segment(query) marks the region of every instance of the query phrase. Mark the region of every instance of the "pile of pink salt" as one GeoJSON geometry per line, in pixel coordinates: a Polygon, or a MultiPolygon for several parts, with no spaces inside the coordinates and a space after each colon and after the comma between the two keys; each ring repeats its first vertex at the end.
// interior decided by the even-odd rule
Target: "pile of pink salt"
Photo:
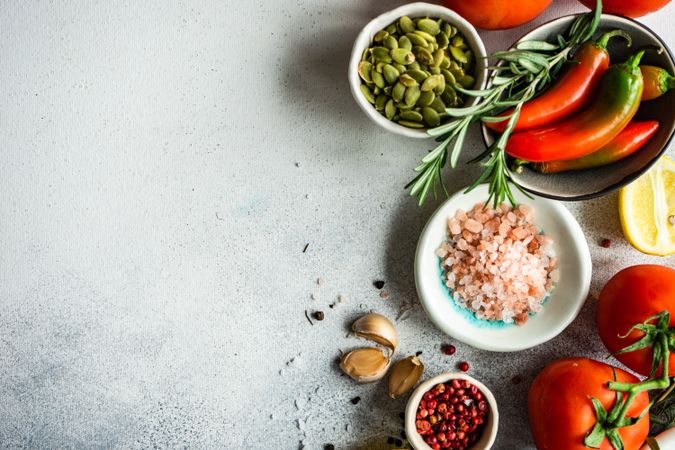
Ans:
{"type": "Polygon", "coordinates": [[[559,277],[551,239],[542,234],[540,229],[532,223],[532,208],[521,203],[516,209],[502,203],[495,209],[478,204],[467,212],[458,210],[454,217],[448,219],[448,238],[435,253],[441,258],[444,281],[447,287],[452,291],[454,300],[460,305],[474,312],[477,318],[487,320],[499,320],[509,323],[522,324],[527,321],[529,314],[539,312],[547,295],[559,277]]]}

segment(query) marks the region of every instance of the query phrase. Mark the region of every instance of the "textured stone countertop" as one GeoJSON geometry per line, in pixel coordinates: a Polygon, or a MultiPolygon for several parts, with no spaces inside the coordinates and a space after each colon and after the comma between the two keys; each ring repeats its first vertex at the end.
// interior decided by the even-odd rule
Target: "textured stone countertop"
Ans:
{"type": "MultiPolygon", "coordinates": [[[[436,204],[419,208],[402,188],[427,144],[385,133],[366,118],[350,96],[345,74],[353,38],[371,17],[400,4],[401,0],[158,1],[70,1],[4,0],[0,6],[0,193],[0,448],[182,448],[321,449],[328,442],[340,449],[375,448],[400,430],[404,401],[386,398],[384,384],[356,385],[341,375],[334,362],[340,351],[362,342],[346,335],[349,323],[360,314],[373,309],[394,318],[405,305],[415,305],[406,319],[398,322],[401,355],[422,351],[427,376],[454,369],[460,360],[470,361],[472,373],[495,391],[502,417],[496,450],[533,449],[525,408],[527,388],[537,371],[554,358],[579,355],[602,358],[606,355],[593,327],[594,301],[590,298],[577,320],[557,338],[532,350],[502,354],[479,351],[459,343],[455,357],[441,355],[440,344],[453,342],[432,326],[417,302],[412,273],[413,253],[419,233],[436,204]],[[325,320],[309,325],[304,311],[324,310],[325,320]],[[372,283],[384,279],[389,298],[382,299],[372,283]],[[340,294],[346,300],[331,309],[340,294]]],[[[649,262],[673,265],[675,260],[644,256],[630,247],[620,232],[616,193],[603,198],[568,205],[586,233],[594,265],[592,295],[621,267],[649,262]],[[610,250],[598,245],[604,237],[613,241],[610,250]]],[[[536,24],[583,8],[574,0],[560,0],[535,22],[515,30],[481,33],[490,51],[502,48],[536,24]]],[[[675,48],[675,5],[642,19],[675,48]]],[[[448,189],[456,191],[476,177],[477,167],[463,168],[447,175],[448,189]]],[[[464,160],[483,146],[474,130],[465,149],[464,160]]]]}

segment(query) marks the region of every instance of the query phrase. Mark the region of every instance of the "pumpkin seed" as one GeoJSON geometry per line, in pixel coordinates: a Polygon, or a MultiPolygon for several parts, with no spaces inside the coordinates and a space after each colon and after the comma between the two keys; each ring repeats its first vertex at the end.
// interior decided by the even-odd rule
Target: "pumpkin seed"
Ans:
{"type": "Polygon", "coordinates": [[[414,79],[419,83],[424,81],[429,75],[425,72],[421,70],[409,70],[405,73],[414,79]]]}
{"type": "Polygon", "coordinates": [[[412,49],[412,43],[408,37],[406,36],[400,36],[398,40],[398,47],[410,50],[412,49]]]}
{"type": "Polygon", "coordinates": [[[448,86],[447,86],[443,93],[441,94],[441,98],[444,102],[446,104],[452,106],[456,106],[458,102],[458,98],[456,93],[454,89],[452,87],[448,86]]]}
{"type": "Polygon", "coordinates": [[[372,68],[372,64],[367,61],[361,61],[358,66],[358,72],[360,76],[363,80],[367,82],[371,82],[372,81],[371,74],[372,68]]]}
{"type": "Polygon", "coordinates": [[[381,89],[377,86],[376,86],[372,88],[372,91],[374,95],[378,95],[381,91],[381,89]]]}
{"type": "Polygon", "coordinates": [[[444,76],[439,74],[440,75],[435,75],[433,76],[438,77],[438,85],[432,90],[438,95],[439,95],[443,93],[446,87],[446,84],[444,76]]]}
{"type": "Polygon", "coordinates": [[[384,39],[383,44],[386,48],[391,49],[399,48],[398,47],[398,42],[397,40],[394,36],[390,35],[384,39]]]}
{"type": "Polygon", "coordinates": [[[383,93],[379,95],[378,95],[375,102],[375,108],[379,111],[383,111],[388,100],[389,100],[388,96],[383,93]]]}
{"type": "Polygon", "coordinates": [[[466,89],[469,89],[474,86],[475,80],[471,75],[465,75],[457,79],[460,85],[466,89]]]}
{"type": "Polygon", "coordinates": [[[395,83],[398,79],[400,75],[400,72],[393,66],[389,64],[385,64],[383,68],[383,73],[384,77],[387,82],[387,83],[391,84],[395,83]]]}
{"type": "Polygon", "coordinates": [[[456,78],[454,79],[458,79],[464,76],[464,70],[460,68],[461,69],[453,69],[452,66],[449,70],[451,74],[456,78]]]}
{"type": "Polygon", "coordinates": [[[398,123],[406,127],[413,128],[424,128],[424,126],[422,123],[409,121],[403,120],[399,120],[398,123]]]}
{"type": "Polygon", "coordinates": [[[393,99],[389,99],[385,106],[385,116],[386,116],[388,120],[392,120],[396,114],[397,110],[396,106],[394,105],[394,101],[393,99]]]}
{"type": "Polygon", "coordinates": [[[416,60],[422,64],[430,65],[433,61],[433,55],[426,48],[419,46],[414,46],[412,52],[414,53],[416,60]]]}
{"type": "Polygon", "coordinates": [[[400,64],[404,65],[408,65],[414,62],[416,58],[413,52],[409,50],[401,48],[391,49],[390,53],[391,59],[400,64]]]}
{"type": "Polygon", "coordinates": [[[460,47],[464,42],[464,41],[463,37],[458,35],[458,36],[453,37],[451,41],[451,45],[455,47],[460,47]]]}
{"type": "Polygon", "coordinates": [[[392,64],[393,68],[394,67],[401,73],[406,72],[406,68],[404,65],[394,62],[392,64]]]}
{"type": "Polygon", "coordinates": [[[449,71],[445,69],[441,69],[441,72],[445,79],[447,84],[451,85],[451,86],[455,84],[456,80],[453,74],[449,71]]]}
{"type": "Polygon", "coordinates": [[[436,67],[440,67],[441,63],[442,63],[444,58],[445,58],[445,52],[444,50],[439,48],[439,49],[434,52],[432,66],[436,67]]]}
{"type": "Polygon", "coordinates": [[[362,84],[361,86],[360,84],[360,89],[365,98],[371,103],[375,103],[375,98],[372,92],[367,86],[362,84]]]}
{"type": "Polygon", "coordinates": [[[450,58],[447,57],[449,56],[444,56],[444,57],[440,65],[441,68],[445,69],[449,68],[451,63],[450,58]]]}
{"type": "Polygon", "coordinates": [[[468,61],[463,51],[459,48],[454,46],[449,46],[449,50],[453,58],[460,63],[467,63],[468,61]]]}
{"type": "Polygon", "coordinates": [[[406,73],[400,75],[399,80],[400,83],[407,88],[413,87],[418,85],[418,82],[411,76],[406,73]]]}
{"type": "Polygon", "coordinates": [[[414,61],[414,62],[407,66],[408,70],[418,70],[421,68],[419,63],[416,61],[414,61]]]}
{"type": "Polygon", "coordinates": [[[371,74],[373,81],[378,88],[383,88],[386,86],[386,82],[383,75],[376,71],[373,71],[371,74]]]}
{"type": "Polygon", "coordinates": [[[371,48],[367,48],[364,52],[362,56],[362,61],[366,61],[370,59],[371,57],[371,48]]]}
{"type": "Polygon", "coordinates": [[[438,80],[442,79],[442,76],[434,75],[431,76],[425,79],[421,86],[421,91],[425,92],[434,90],[438,85],[440,81],[438,80]]]}
{"type": "Polygon", "coordinates": [[[428,42],[422,37],[417,34],[413,33],[407,33],[405,36],[410,40],[413,45],[414,46],[428,47],[428,42]]]}
{"type": "Polygon", "coordinates": [[[385,28],[385,32],[386,30],[389,34],[393,34],[397,32],[397,29],[395,24],[391,24],[385,28]]]}
{"type": "Polygon", "coordinates": [[[424,107],[428,106],[433,102],[436,97],[433,91],[427,91],[421,93],[416,105],[424,107]]]}
{"type": "Polygon", "coordinates": [[[440,28],[437,22],[431,19],[423,18],[418,21],[417,25],[417,29],[427,33],[430,35],[434,36],[440,33],[440,28]]]}
{"type": "Polygon", "coordinates": [[[377,60],[382,62],[389,63],[392,61],[390,54],[390,50],[385,47],[373,47],[372,50],[373,57],[377,60]]]}
{"type": "Polygon", "coordinates": [[[379,30],[373,37],[373,42],[382,42],[389,34],[388,32],[384,30],[379,30]]]}
{"type": "Polygon", "coordinates": [[[440,69],[440,67],[438,67],[430,66],[428,69],[431,74],[433,74],[437,75],[441,74],[440,69]]]}
{"type": "Polygon", "coordinates": [[[386,63],[381,62],[377,62],[379,63],[376,63],[375,68],[376,71],[381,74],[383,73],[383,68],[385,64],[386,63]]]}
{"type": "Polygon", "coordinates": [[[437,111],[432,108],[428,107],[424,107],[422,110],[422,114],[424,122],[430,127],[435,127],[440,125],[441,120],[439,115],[437,111]]]}
{"type": "Polygon", "coordinates": [[[415,107],[415,105],[408,105],[404,103],[397,103],[395,106],[401,111],[405,111],[414,109],[415,107]]]}
{"type": "Polygon", "coordinates": [[[419,36],[423,38],[426,42],[430,43],[435,42],[435,38],[430,34],[420,30],[416,30],[412,33],[419,36]]]}
{"type": "Polygon", "coordinates": [[[449,44],[449,40],[448,36],[444,33],[440,33],[436,36],[439,48],[443,49],[447,48],[449,44]]]}
{"type": "Polygon", "coordinates": [[[391,94],[392,98],[397,102],[399,102],[403,99],[406,89],[405,84],[404,86],[401,82],[397,82],[392,89],[391,94]]]}
{"type": "Polygon", "coordinates": [[[438,97],[436,97],[429,106],[433,109],[439,114],[444,112],[446,107],[442,99],[438,97]]]}
{"type": "Polygon", "coordinates": [[[401,29],[404,33],[412,33],[415,29],[415,25],[413,21],[407,16],[402,16],[399,20],[399,25],[401,29]]]}
{"type": "Polygon", "coordinates": [[[413,85],[415,86],[408,87],[404,95],[404,101],[406,105],[411,106],[415,105],[420,96],[421,92],[418,85],[413,85]]]}
{"type": "Polygon", "coordinates": [[[422,122],[423,118],[422,114],[418,112],[413,110],[408,110],[410,111],[402,111],[399,116],[401,119],[406,120],[417,122],[422,122]]]}

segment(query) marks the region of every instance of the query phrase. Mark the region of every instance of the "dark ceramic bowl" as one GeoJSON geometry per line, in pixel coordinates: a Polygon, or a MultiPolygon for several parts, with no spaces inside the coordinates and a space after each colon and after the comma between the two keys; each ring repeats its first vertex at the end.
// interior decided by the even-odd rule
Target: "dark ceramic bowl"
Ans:
{"type": "MultiPolygon", "coordinates": [[[[566,201],[583,200],[605,195],[633,181],[650,168],[665,151],[671,142],[675,131],[675,91],[670,91],[660,98],[643,103],[634,120],[657,120],[660,124],[659,130],[644,147],[629,157],[609,165],[591,169],[554,174],[540,174],[527,168],[520,173],[514,173],[514,178],[525,190],[541,196],[566,201]]],[[[613,39],[609,46],[612,64],[624,61],[639,48],[646,45],[654,45],[662,47],[664,51],[660,55],[653,51],[648,51],[643,58],[642,63],[662,67],[671,73],[675,72],[674,58],[667,46],[654,32],[645,26],[629,18],[603,13],[597,34],[619,28],[629,33],[634,41],[629,49],[621,39],[613,39]]],[[[521,40],[547,40],[567,31],[576,16],[565,16],[542,25],[521,38],[521,40]]],[[[483,126],[482,133],[486,145],[490,145],[494,140],[493,132],[483,126]]]]}

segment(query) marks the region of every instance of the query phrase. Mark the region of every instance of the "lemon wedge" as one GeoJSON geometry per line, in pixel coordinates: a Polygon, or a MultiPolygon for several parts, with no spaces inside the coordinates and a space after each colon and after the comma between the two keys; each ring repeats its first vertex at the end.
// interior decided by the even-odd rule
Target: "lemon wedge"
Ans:
{"type": "Polygon", "coordinates": [[[632,183],[620,190],[619,197],[619,212],[624,235],[633,247],[644,253],[662,256],[667,256],[675,253],[675,162],[664,156],[646,173],[632,183]]]}

